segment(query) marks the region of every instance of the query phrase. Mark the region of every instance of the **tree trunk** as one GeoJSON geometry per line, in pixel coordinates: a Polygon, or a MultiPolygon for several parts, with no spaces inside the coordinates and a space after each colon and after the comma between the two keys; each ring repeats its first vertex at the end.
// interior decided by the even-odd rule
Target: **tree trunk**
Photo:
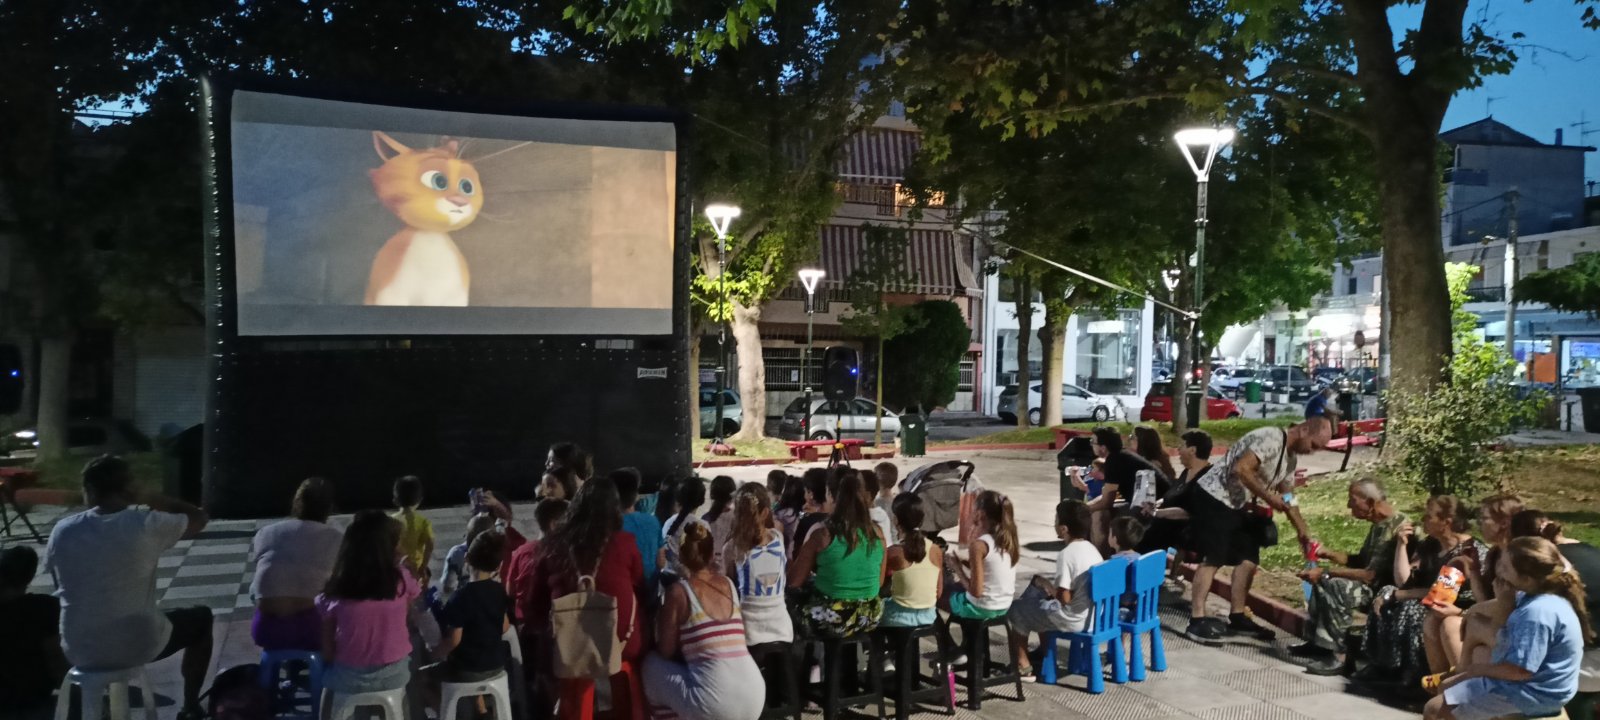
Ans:
{"type": "Polygon", "coordinates": [[[691,448],[699,441],[701,432],[700,421],[699,395],[701,386],[699,367],[701,352],[701,327],[696,323],[691,323],[691,331],[689,337],[689,351],[688,368],[689,380],[686,387],[688,405],[690,412],[687,420],[691,448]]]}
{"type": "Polygon", "coordinates": [[[70,381],[72,334],[64,331],[60,333],[41,334],[40,338],[39,395],[37,437],[39,443],[38,458],[41,462],[65,457],[68,449],[67,436],[69,421],[70,381]]]}
{"type": "Polygon", "coordinates": [[[738,384],[742,409],[740,429],[732,438],[741,441],[752,441],[766,438],[765,427],[766,418],[765,369],[759,332],[760,306],[748,307],[735,300],[731,302],[732,311],[732,332],[738,363],[738,384]]]}
{"type": "Polygon", "coordinates": [[[1017,419],[1016,423],[1018,428],[1026,428],[1030,426],[1029,418],[1031,399],[1029,388],[1032,380],[1030,358],[1032,343],[1033,308],[1031,299],[1033,292],[1031,278],[1027,272],[1019,272],[1014,276],[1016,293],[1015,312],[1018,323],[1017,350],[1018,363],[1017,378],[1018,395],[1015,406],[1017,419]]]}
{"type": "Polygon", "coordinates": [[[1177,358],[1171,383],[1171,411],[1172,427],[1175,434],[1180,434],[1188,429],[1187,392],[1189,381],[1193,373],[1193,355],[1191,339],[1195,324],[1187,319],[1178,319],[1174,324],[1175,335],[1177,339],[1177,358]]]}
{"type": "Polygon", "coordinates": [[[1047,297],[1045,319],[1040,335],[1044,357],[1043,370],[1044,377],[1041,386],[1041,425],[1048,427],[1057,425],[1063,421],[1062,392],[1064,369],[1063,357],[1066,341],[1066,325],[1071,313],[1071,308],[1059,299],[1053,301],[1047,297]]]}
{"type": "Polygon", "coordinates": [[[1452,349],[1450,309],[1439,223],[1439,176],[1435,152],[1435,129],[1415,128],[1408,139],[1402,139],[1398,128],[1395,137],[1380,134],[1377,145],[1384,254],[1384,280],[1392,329],[1388,334],[1393,388],[1419,391],[1434,387],[1443,377],[1443,370],[1452,349]]]}

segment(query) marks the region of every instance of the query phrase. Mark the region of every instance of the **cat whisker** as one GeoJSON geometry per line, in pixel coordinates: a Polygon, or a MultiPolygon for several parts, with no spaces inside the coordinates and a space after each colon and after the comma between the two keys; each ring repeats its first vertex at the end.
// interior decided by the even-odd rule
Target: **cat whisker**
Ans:
{"type": "Polygon", "coordinates": [[[532,141],[525,141],[499,151],[491,153],[483,157],[475,159],[469,162],[476,164],[497,156],[502,155],[521,148],[525,146],[533,144],[532,141]]]}

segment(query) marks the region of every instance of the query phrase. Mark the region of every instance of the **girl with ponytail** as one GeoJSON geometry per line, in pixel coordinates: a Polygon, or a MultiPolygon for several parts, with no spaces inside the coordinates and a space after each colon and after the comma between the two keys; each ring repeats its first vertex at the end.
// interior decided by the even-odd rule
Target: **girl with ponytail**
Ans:
{"type": "Polygon", "coordinates": [[[793,641],[793,625],[785,604],[787,554],[782,533],[775,525],[770,494],[761,484],[751,482],[741,486],[731,501],[732,509],[725,514],[731,518],[730,538],[720,551],[726,566],[717,568],[733,580],[740,597],[747,643],[752,646],[774,643],[788,643],[793,641]]]}
{"type": "Polygon", "coordinates": [[[1457,674],[1443,682],[1441,695],[1432,699],[1425,708],[1425,718],[1471,720],[1506,716],[1551,717],[1561,714],[1563,706],[1577,694],[1581,659],[1585,644],[1594,640],[1584,589],[1576,575],[1565,570],[1565,562],[1554,544],[1541,537],[1520,537],[1507,543],[1495,569],[1497,577],[1515,592],[1505,599],[1515,604],[1492,650],[1480,647],[1457,674]]]}
{"type": "Polygon", "coordinates": [[[704,481],[697,477],[689,477],[678,484],[675,498],[678,512],[667,521],[663,528],[663,545],[658,566],[663,576],[663,585],[669,584],[685,574],[680,562],[680,552],[684,528],[689,525],[706,525],[698,514],[700,506],[704,504],[706,497],[706,487],[704,481]]]}
{"type": "Polygon", "coordinates": [[[737,489],[737,485],[733,478],[728,476],[717,476],[711,482],[709,486],[710,509],[701,517],[711,528],[716,555],[713,560],[713,566],[721,570],[723,563],[722,550],[731,533],[733,514],[729,512],[733,504],[733,497],[737,489]]]}
{"type": "Polygon", "coordinates": [[[891,504],[894,526],[899,543],[889,548],[886,560],[883,583],[889,586],[890,596],[885,602],[883,616],[880,626],[913,628],[931,625],[936,618],[936,605],[942,590],[944,558],[942,549],[928,541],[921,528],[926,517],[921,496],[905,493],[895,498],[891,504]]]}
{"type": "MultiPolygon", "coordinates": [[[[1010,609],[1016,580],[1016,566],[1019,560],[1019,544],[1012,503],[1005,495],[992,490],[984,490],[978,494],[970,537],[974,538],[968,545],[968,558],[964,563],[958,556],[949,563],[954,579],[953,590],[941,605],[955,617],[977,620],[987,620],[1002,616],[1010,609]]],[[[948,647],[958,647],[949,633],[949,622],[942,623],[941,632],[948,647]]]]}

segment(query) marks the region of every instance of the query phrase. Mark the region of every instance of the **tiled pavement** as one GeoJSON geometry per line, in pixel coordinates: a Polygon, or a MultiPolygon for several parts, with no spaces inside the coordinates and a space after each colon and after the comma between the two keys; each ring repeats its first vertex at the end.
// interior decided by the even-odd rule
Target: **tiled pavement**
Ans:
{"type": "MultiPolygon", "coordinates": [[[[1163,610],[1168,670],[1139,683],[1110,684],[1102,695],[1086,694],[1082,677],[1063,678],[1058,686],[1026,685],[1026,702],[1009,702],[1010,688],[986,700],[978,713],[958,707],[956,718],[1022,718],[1134,720],[1180,718],[1208,720],[1308,720],[1416,718],[1417,714],[1389,707],[1348,691],[1345,679],[1307,676],[1272,646],[1241,640],[1219,647],[1202,646],[1180,636],[1187,612],[1175,604],[1163,610]]],[[[217,612],[215,669],[255,661],[257,652],[249,636],[249,585],[253,568],[247,557],[251,534],[270,521],[221,521],[212,523],[201,537],[181,543],[163,556],[158,572],[163,607],[205,605],[217,612]]],[[[1047,458],[1017,453],[974,454],[986,484],[1010,494],[1017,505],[1023,544],[1032,546],[1019,570],[1019,588],[1033,572],[1050,571],[1052,557],[1035,543],[1046,541],[1055,492],[1054,466],[1047,458]]],[[[425,511],[434,524],[439,557],[463,534],[466,518],[462,507],[425,511]]],[[[177,658],[151,666],[163,720],[171,720],[177,712],[171,699],[179,694],[177,658]]],[[[761,480],[768,467],[724,470],[739,480],[761,480]]],[[[32,516],[44,533],[59,514],[40,508],[32,516]]],[[[532,520],[528,506],[516,506],[519,529],[532,520]]],[[[34,583],[34,591],[47,592],[51,586],[46,575],[34,583]]],[[[994,634],[995,652],[1003,652],[1004,638],[994,634]]],[[[1217,598],[1212,598],[1212,612],[1226,612],[1217,598]]],[[[917,716],[944,716],[930,707],[917,716]]],[[[924,460],[909,460],[899,464],[916,467],[924,460]]],[[[19,541],[0,537],[0,546],[19,541]]]]}

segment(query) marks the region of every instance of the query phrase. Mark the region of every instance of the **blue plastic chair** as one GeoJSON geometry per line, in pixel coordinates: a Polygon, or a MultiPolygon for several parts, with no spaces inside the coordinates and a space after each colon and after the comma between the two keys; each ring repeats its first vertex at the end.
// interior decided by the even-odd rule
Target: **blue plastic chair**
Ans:
{"type": "Polygon", "coordinates": [[[1164,551],[1154,551],[1143,556],[1128,567],[1128,592],[1135,596],[1136,601],[1131,620],[1120,623],[1122,632],[1132,635],[1131,654],[1129,661],[1129,679],[1136,682],[1146,680],[1146,670],[1143,655],[1143,634],[1149,633],[1151,643],[1150,670],[1163,673],[1166,668],[1163,639],[1158,607],[1160,590],[1166,570],[1167,558],[1164,551]]]}
{"type": "Polygon", "coordinates": [[[277,716],[292,715],[316,720],[320,713],[324,664],[320,653],[295,650],[263,650],[259,665],[258,684],[266,690],[272,700],[273,715],[277,716]],[[308,685],[305,689],[308,695],[305,713],[300,713],[295,691],[291,690],[285,695],[280,693],[279,683],[288,663],[298,661],[306,664],[308,685]]]}
{"type": "Polygon", "coordinates": [[[1125,558],[1112,558],[1089,569],[1089,591],[1093,606],[1089,628],[1083,632],[1062,633],[1058,632],[1043,633],[1044,652],[1039,673],[1040,682],[1054,685],[1057,681],[1056,651],[1059,641],[1064,638],[1070,642],[1067,673],[1080,674],[1086,676],[1088,692],[1098,694],[1105,690],[1101,646],[1109,644],[1113,670],[1112,681],[1119,684],[1127,682],[1127,668],[1124,662],[1119,607],[1127,586],[1129,564],[1125,558]]]}

